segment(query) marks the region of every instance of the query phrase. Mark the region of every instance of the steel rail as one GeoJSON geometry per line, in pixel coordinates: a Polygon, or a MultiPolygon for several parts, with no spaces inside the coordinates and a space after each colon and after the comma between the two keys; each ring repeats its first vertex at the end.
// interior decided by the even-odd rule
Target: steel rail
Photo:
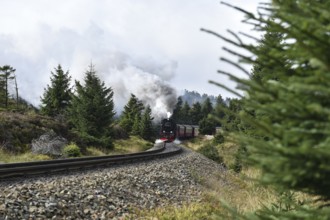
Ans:
{"type": "Polygon", "coordinates": [[[28,162],[18,163],[0,164],[0,179],[3,179],[9,177],[26,176],[35,174],[50,173],[91,167],[106,166],[114,164],[126,163],[141,160],[148,160],[156,158],[165,157],[179,153],[182,151],[182,148],[178,148],[175,150],[165,152],[165,142],[162,147],[158,149],[136,153],[116,155],[89,157],[62,159],[43,161],[28,162]]]}

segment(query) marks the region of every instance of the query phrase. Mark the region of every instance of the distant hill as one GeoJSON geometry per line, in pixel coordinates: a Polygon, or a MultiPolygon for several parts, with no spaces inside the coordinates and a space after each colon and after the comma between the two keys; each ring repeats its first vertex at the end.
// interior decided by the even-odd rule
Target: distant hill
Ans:
{"type": "MultiPolygon", "coordinates": [[[[208,97],[210,100],[214,107],[215,105],[217,100],[217,96],[205,94],[205,93],[201,95],[201,94],[195,91],[191,91],[185,90],[183,95],[181,95],[183,102],[187,102],[191,107],[194,103],[198,102],[203,103],[208,97]]],[[[227,106],[229,104],[230,100],[231,99],[227,98],[223,101],[226,103],[227,106]]]]}

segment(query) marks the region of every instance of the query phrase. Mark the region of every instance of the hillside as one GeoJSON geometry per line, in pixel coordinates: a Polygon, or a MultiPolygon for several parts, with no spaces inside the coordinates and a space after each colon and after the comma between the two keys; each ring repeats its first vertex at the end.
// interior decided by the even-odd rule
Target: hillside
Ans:
{"type": "Polygon", "coordinates": [[[40,115],[34,112],[30,112],[22,113],[7,111],[0,111],[0,145],[1,149],[15,153],[21,153],[26,151],[30,149],[32,140],[38,138],[42,135],[52,130],[58,135],[68,138],[70,136],[68,126],[66,122],[56,119],[40,115]]]}

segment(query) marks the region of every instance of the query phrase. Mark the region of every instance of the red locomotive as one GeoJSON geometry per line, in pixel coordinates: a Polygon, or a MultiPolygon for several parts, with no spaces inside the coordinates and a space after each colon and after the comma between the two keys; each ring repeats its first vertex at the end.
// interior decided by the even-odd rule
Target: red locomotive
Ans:
{"type": "Polygon", "coordinates": [[[163,119],[161,123],[160,140],[167,142],[173,142],[176,138],[176,124],[174,120],[170,118],[166,118],[168,119],[163,119]]]}

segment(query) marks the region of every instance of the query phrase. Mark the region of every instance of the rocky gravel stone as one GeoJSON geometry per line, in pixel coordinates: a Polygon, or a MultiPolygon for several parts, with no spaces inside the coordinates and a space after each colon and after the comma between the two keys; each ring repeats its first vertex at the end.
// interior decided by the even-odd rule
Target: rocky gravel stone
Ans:
{"type": "Polygon", "coordinates": [[[0,182],[0,219],[119,219],[134,212],[134,209],[152,209],[156,207],[172,205],[180,205],[188,202],[199,201],[201,198],[202,188],[198,183],[195,173],[199,173],[204,178],[219,172],[225,172],[225,169],[220,165],[213,162],[199,154],[185,149],[183,153],[172,157],[105,168],[91,169],[84,171],[73,172],[43,176],[24,178],[18,178],[0,182]]]}

